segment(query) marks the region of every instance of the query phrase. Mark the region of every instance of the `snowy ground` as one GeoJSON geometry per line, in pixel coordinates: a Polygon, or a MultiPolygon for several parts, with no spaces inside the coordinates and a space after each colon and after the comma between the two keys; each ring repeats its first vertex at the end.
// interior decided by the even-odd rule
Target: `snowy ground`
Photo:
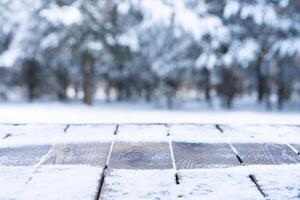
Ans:
{"type": "Polygon", "coordinates": [[[300,124],[300,110],[296,109],[289,109],[286,111],[281,112],[277,111],[267,111],[262,108],[253,108],[247,109],[246,105],[241,106],[234,110],[214,109],[204,108],[191,106],[175,110],[169,110],[159,109],[152,105],[128,103],[114,103],[110,104],[100,103],[91,107],[77,103],[66,104],[62,103],[35,103],[31,104],[27,103],[0,103],[0,123],[207,123],[230,124],[300,124]]]}

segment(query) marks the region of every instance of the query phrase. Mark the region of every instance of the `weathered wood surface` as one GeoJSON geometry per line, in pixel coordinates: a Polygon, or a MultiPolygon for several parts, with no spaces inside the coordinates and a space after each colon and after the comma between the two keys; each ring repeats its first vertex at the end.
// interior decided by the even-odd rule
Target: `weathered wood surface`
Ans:
{"type": "Polygon", "coordinates": [[[114,146],[111,155],[109,164],[108,168],[119,169],[165,169],[172,168],[172,162],[170,154],[169,143],[128,143],[118,142],[114,144],[114,146]]]}
{"type": "Polygon", "coordinates": [[[226,144],[218,144],[196,143],[187,143],[173,142],[172,144],[173,148],[175,161],[177,169],[184,169],[207,168],[220,168],[240,165],[240,164],[234,153],[231,149],[230,145],[226,144]]]}
{"type": "Polygon", "coordinates": [[[55,145],[43,163],[44,164],[54,164],[75,165],[80,165],[101,166],[105,166],[109,152],[110,147],[110,143],[80,143],[78,144],[61,144],[55,145]]]}
{"type": "Polygon", "coordinates": [[[233,145],[244,162],[246,164],[291,164],[300,163],[300,157],[286,145],[282,144],[271,144],[261,143],[263,144],[257,143],[249,143],[245,144],[239,143],[241,144],[233,144],[233,145]]]}
{"type": "Polygon", "coordinates": [[[30,146],[14,147],[10,147],[0,148],[0,165],[5,166],[25,166],[37,164],[43,156],[47,154],[51,147],[50,145],[37,145],[35,146],[30,146]]]}

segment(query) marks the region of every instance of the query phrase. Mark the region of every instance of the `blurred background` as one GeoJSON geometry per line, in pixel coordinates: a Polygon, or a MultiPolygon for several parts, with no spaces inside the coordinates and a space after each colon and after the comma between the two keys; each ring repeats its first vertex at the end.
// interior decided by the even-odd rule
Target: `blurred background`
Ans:
{"type": "Polygon", "coordinates": [[[102,108],[152,110],[164,110],[203,111],[227,110],[244,111],[300,113],[300,1],[292,0],[159,0],[0,0],[0,108],[6,116],[13,113],[15,118],[21,105],[41,105],[46,107],[53,103],[59,106],[58,110],[69,105],[94,105],[102,108]]]}

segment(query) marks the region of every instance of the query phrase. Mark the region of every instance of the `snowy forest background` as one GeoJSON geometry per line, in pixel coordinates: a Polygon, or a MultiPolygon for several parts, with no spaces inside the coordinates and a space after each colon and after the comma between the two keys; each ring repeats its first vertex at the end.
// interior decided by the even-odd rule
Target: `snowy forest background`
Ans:
{"type": "Polygon", "coordinates": [[[256,103],[268,108],[275,107],[280,109],[284,108],[285,103],[295,101],[300,104],[300,1],[295,0],[144,0],[0,0],[0,101],[8,101],[19,98],[31,101],[45,98],[66,101],[80,99],[87,104],[93,104],[94,100],[101,99],[105,101],[129,101],[164,102],[165,107],[172,108],[178,99],[192,100],[209,105],[216,100],[220,101],[222,106],[229,108],[234,107],[235,103],[249,97],[256,103]]]}

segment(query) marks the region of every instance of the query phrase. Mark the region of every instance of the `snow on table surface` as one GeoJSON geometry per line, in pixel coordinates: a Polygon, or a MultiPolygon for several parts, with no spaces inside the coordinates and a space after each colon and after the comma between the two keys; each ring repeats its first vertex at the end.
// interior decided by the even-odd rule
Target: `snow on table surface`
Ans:
{"type": "Polygon", "coordinates": [[[175,199],[176,196],[174,190],[175,181],[174,178],[174,170],[128,170],[120,169],[118,170],[111,170],[106,176],[105,180],[101,194],[100,199],[105,200],[117,200],[124,199],[122,200],[137,199],[171,199],[175,199]]]}
{"type": "Polygon", "coordinates": [[[64,130],[66,126],[66,125],[62,124],[56,125],[58,124],[25,124],[15,125],[3,124],[5,125],[0,125],[0,136],[2,136],[0,141],[0,145],[1,147],[8,146],[14,146],[31,145],[48,144],[52,144],[58,141],[62,140],[63,137],[65,137],[64,130]]]}
{"type": "Polygon", "coordinates": [[[37,145],[44,144],[68,143],[89,142],[107,142],[113,140],[113,135],[116,125],[91,124],[89,125],[70,125],[58,124],[60,125],[52,124],[37,124],[15,125],[11,125],[7,124],[5,125],[0,125],[0,147],[11,146],[37,145]]]}
{"type": "Polygon", "coordinates": [[[187,199],[191,200],[206,199],[231,199],[236,200],[245,199],[249,200],[256,199],[264,199],[262,195],[248,176],[254,174],[265,193],[272,199],[299,199],[300,182],[299,175],[300,165],[294,165],[272,166],[257,166],[237,167],[222,169],[206,169],[180,170],[178,173],[180,183],[177,185],[175,181],[175,170],[121,170],[112,170],[107,173],[101,195],[101,199],[105,200],[130,199],[187,199]]]}
{"type": "Polygon", "coordinates": [[[84,125],[77,124],[73,125],[70,125],[66,132],[67,137],[65,138],[66,142],[70,141],[73,142],[87,142],[91,141],[96,142],[105,142],[112,141],[114,138],[114,134],[116,127],[116,125],[101,124],[88,124],[84,125]]]}
{"type": "Polygon", "coordinates": [[[34,172],[35,168],[33,166],[23,167],[14,167],[0,166],[0,199],[3,200],[12,199],[16,199],[18,195],[19,194],[20,194],[22,190],[25,186],[26,182],[29,178],[34,172]]]}
{"type": "Polygon", "coordinates": [[[167,135],[167,126],[163,124],[148,125],[144,124],[142,125],[133,124],[129,125],[120,125],[118,129],[117,136],[116,140],[121,141],[144,141],[153,142],[166,141],[168,140],[167,135]]]}
{"type": "Polygon", "coordinates": [[[63,124],[30,124],[12,125],[6,124],[0,126],[0,147],[11,146],[38,145],[45,144],[68,143],[93,142],[128,141],[129,142],[135,141],[154,142],[165,142],[170,140],[175,141],[198,143],[282,143],[300,143],[300,126],[290,125],[221,125],[217,128],[215,124],[210,124],[206,125],[202,124],[120,124],[117,129],[117,124],[84,124],[86,125],[74,124],[69,125],[63,124]]]}
{"type": "MultiPolygon", "coordinates": [[[[205,169],[183,170],[178,171],[179,182],[178,186],[175,181],[175,170],[128,170],[120,169],[109,170],[106,174],[105,181],[102,190],[100,199],[107,199],[111,200],[118,199],[191,199],[234,199],[264,199],[257,189],[254,183],[250,180],[249,175],[253,174],[256,178],[263,191],[267,194],[267,198],[277,200],[285,199],[294,200],[299,199],[300,181],[300,174],[299,176],[300,165],[286,165],[276,166],[272,165],[266,166],[244,166],[222,169],[205,169]]],[[[77,200],[94,199],[97,192],[100,176],[102,172],[100,168],[85,166],[57,165],[40,166],[37,170],[33,167],[6,167],[0,166],[0,184],[1,186],[0,199],[49,199],[53,200],[60,199],[79,199],[77,200]]]]}
{"type": "Polygon", "coordinates": [[[300,165],[292,165],[288,166],[277,166],[273,169],[269,167],[268,168],[266,167],[262,169],[253,171],[253,174],[255,174],[259,184],[260,184],[264,192],[268,195],[267,197],[268,199],[277,200],[283,200],[281,199],[290,200],[294,199],[292,200],[300,199],[300,165]]]}
{"type": "Polygon", "coordinates": [[[239,143],[246,143],[257,142],[262,143],[266,142],[279,143],[283,143],[288,142],[292,143],[297,141],[300,142],[300,126],[280,125],[222,125],[220,126],[223,131],[222,135],[223,137],[223,141],[227,141],[239,143]]]}
{"type": "Polygon", "coordinates": [[[0,199],[7,200],[7,199],[34,200],[32,199],[55,200],[61,199],[68,200],[91,200],[95,199],[97,193],[100,176],[102,172],[101,168],[87,166],[63,165],[44,165],[38,168],[34,166],[22,167],[8,167],[0,166],[0,199]]]}
{"type": "Polygon", "coordinates": [[[60,199],[67,200],[94,200],[97,194],[98,186],[102,171],[101,168],[86,166],[57,165],[53,165],[49,166],[44,165],[38,169],[32,178],[19,195],[17,199],[24,200],[40,199],[47,200],[56,200],[60,199]]]}
{"type": "Polygon", "coordinates": [[[173,141],[194,142],[209,142],[207,143],[213,142],[218,143],[223,141],[223,138],[220,132],[216,127],[216,125],[210,124],[211,125],[191,124],[172,124],[169,126],[169,130],[170,136],[173,141]]]}

